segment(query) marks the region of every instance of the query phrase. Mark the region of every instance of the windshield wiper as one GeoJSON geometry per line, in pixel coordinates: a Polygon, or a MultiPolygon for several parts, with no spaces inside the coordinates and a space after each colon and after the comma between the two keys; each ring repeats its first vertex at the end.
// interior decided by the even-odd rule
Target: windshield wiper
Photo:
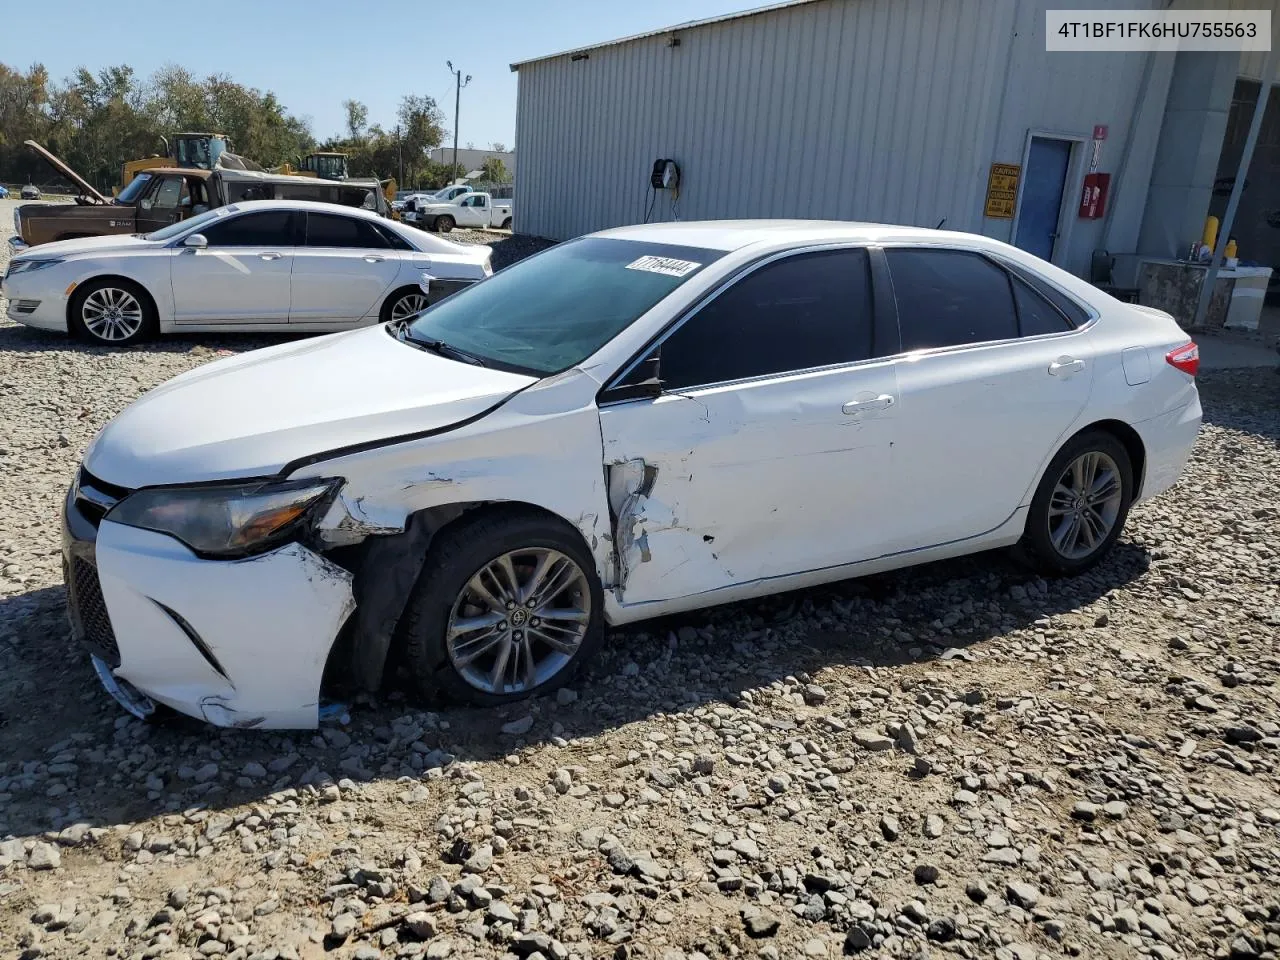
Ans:
{"type": "Polygon", "coordinates": [[[414,335],[409,332],[410,317],[395,322],[392,326],[397,339],[461,362],[482,367],[486,366],[485,362],[480,358],[437,338],[414,335]]]}

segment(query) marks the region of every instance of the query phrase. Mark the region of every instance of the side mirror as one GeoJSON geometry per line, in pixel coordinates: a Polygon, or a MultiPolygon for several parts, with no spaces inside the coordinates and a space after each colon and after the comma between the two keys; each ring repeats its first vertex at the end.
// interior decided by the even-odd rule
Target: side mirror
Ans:
{"type": "Polygon", "coordinates": [[[626,382],[619,384],[608,391],[604,399],[611,401],[620,401],[638,399],[656,399],[663,394],[663,383],[660,377],[660,353],[655,353],[644,360],[634,368],[627,378],[626,382]]]}
{"type": "Polygon", "coordinates": [[[202,249],[207,248],[208,244],[207,238],[202,234],[196,233],[188,236],[183,240],[182,245],[187,248],[202,249]]]}

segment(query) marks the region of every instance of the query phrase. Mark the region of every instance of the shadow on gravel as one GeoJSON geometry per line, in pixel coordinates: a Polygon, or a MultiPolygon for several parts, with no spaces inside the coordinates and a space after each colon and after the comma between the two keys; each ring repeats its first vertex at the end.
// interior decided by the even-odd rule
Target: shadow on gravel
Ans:
{"type": "MultiPolygon", "coordinates": [[[[605,735],[655,715],[741,701],[743,693],[778,681],[805,682],[824,667],[884,667],[908,677],[911,664],[937,659],[973,660],[984,641],[1093,602],[1139,577],[1151,562],[1146,551],[1126,541],[1094,572],[1072,580],[1042,581],[1000,553],[982,554],[614,630],[600,655],[573,686],[580,698],[569,704],[548,697],[498,710],[451,708],[433,711],[394,686],[376,701],[352,707],[350,725],[310,732],[222,731],[182,718],[147,726],[125,715],[101,690],[86,658],[69,640],[62,588],[48,588],[0,601],[0,664],[9,673],[0,742],[0,792],[13,798],[0,806],[0,835],[31,836],[77,823],[98,826],[133,823],[197,808],[219,809],[260,801],[277,791],[323,780],[391,781],[413,776],[442,755],[464,761],[498,760],[519,749],[605,735]],[[502,725],[530,715],[533,725],[522,735],[503,734],[502,725]],[[71,750],[76,759],[58,763],[58,754],[71,750]]],[[[804,725],[804,717],[760,715],[760,722],[785,728],[804,725]]],[[[866,687],[901,682],[891,671],[867,678],[866,687]]],[[[957,664],[956,685],[964,684],[964,664],[957,664]]]]}
{"type": "Polygon", "coordinates": [[[219,353],[238,353],[306,337],[315,334],[262,334],[256,333],[236,334],[184,333],[168,334],[158,339],[132,346],[117,348],[94,345],[74,339],[65,334],[35,329],[20,325],[0,321],[0,352],[29,353],[72,353],[102,356],[150,354],[180,354],[196,352],[207,354],[211,360],[219,353]]]}
{"type": "Polygon", "coordinates": [[[1204,411],[1204,423],[1249,433],[1275,441],[1280,441],[1280,367],[1206,372],[1196,378],[1204,411]]]}

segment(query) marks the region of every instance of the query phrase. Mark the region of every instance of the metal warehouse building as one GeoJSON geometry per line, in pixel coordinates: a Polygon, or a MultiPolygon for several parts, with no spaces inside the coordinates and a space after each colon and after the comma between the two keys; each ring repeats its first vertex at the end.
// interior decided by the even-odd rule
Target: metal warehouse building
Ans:
{"type": "MultiPolygon", "coordinates": [[[[1233,174],[1260,85],[1266,53],[1045,53],[1045,9],[1103,7],[1094,0],[798,0],[513,64],[518,73],[516,227],[521,233],[564,239],[611,226],[648,220],[792,217],[891,222],[976,232],[1012,242],[1084,276],[1095,250],[1175,256],[1200,237],[1206,214],[1226,206],[1220,163],[1233,174]],[[1082,210],[1082,191],[1090,171],[1110,174],[1109,193],[1101,209],[1082,210]],[[680,191],[650,189],[653,162],[667,157],[680,165],[680,191]]],[[[1273,96],[1237,223],[1242,255],[1280,263],[1280,195],[1260,200],[1280,173],[1280,122],[1273,96]]],[[[1277,0],[1173,0],[1173,7],[1273,8],[1277,0]]],[[[1138,1],[1127,6],[1163,9],[1169,0],[1138,1]]]]}

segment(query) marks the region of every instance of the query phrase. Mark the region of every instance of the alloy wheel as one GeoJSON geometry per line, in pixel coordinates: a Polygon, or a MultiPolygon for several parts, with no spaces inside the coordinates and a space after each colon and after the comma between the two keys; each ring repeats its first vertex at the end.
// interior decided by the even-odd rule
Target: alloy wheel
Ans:
{"type": "Polygon", "coordinates": [[[127,290],[113,287],[102,287],[89,294],[81,307],[81,318],[86,328],[93,336],[102,341],[117,342],[125,340],[136,335],[142,326],[144,317],[142,307],[137,298],[127,290]]]}
{"type": "Polygon", "coordinates": [[[410,293],[404,295],[393,304],[390,315],[392,322],[400,321],[416,315],[426,309],[428,305],[428,299],[425,295],[417,293],[410,293]]]}
{"type": "Polygon", "coordinates": [[[1079,560],[1092,554],[1108,537],[1116,525],[1123,499],[1123,484],[1119,468],[1111,456],[1099,451],[1089,451],[1074,459],[1066,468],[1054,487],[1049,501],[1048,518],[1050,541],[1059,555],[1071,560],[1079,560]]]}
{"type": "Polygon", "coordinates": [[[582,645],[591,619],[591,594],[586,574],[571,557],[555,549],[538,547],[509,551],[488,562],[467,581],[452,607],[446,630],[446,648],[452,666],[469,685],[488,694],[503,695],[527,693],[549,681],[570,664],[582,645]]]}

